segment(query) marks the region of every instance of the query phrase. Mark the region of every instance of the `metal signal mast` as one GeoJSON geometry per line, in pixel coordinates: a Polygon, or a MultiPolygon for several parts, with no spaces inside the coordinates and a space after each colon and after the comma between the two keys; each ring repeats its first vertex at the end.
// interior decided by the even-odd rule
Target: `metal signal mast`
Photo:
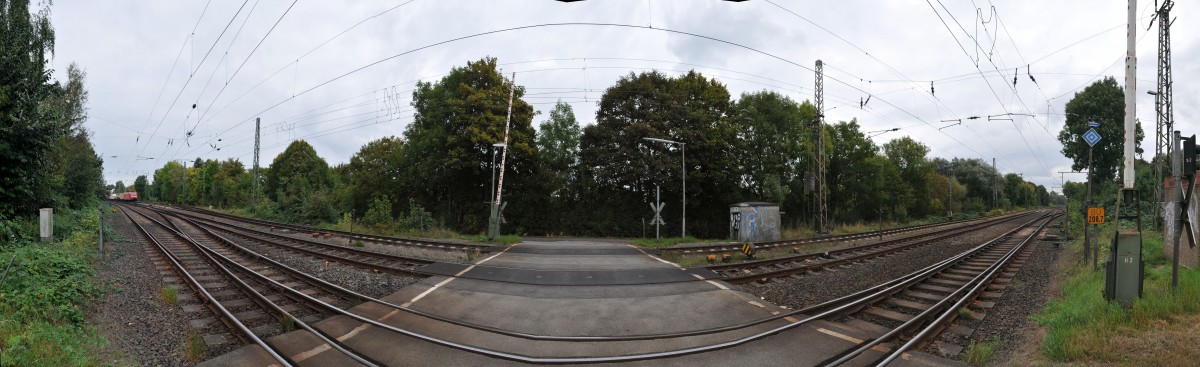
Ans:
{"type": "Polygon", "coordinates": [[[257,204],[259,189],[259,166],[260,144],[260,136],[261,118],[256,118],[255,141],[253,159],[253,194],[257,204]]]}
{"type": "Polygon", "coordinates": [[[817,121],[813,128],[816,143],[815,148],[815,195],[815,226],[818,233],[828,233],[828,209],[826,199],[826,174],[823,133],[824,123],[823,92],[823,64],[821,60],[817,60],[815,66],[815,76],[814,99],[817,112],[817,121]]]}
{"type": "Polygon", "coordinates": [[[1159,19],[1158,69],[1157,90],[1152,92],[1155,96],[1157,120],[1155,157],[1168,156],[1172,149],[1171,138],[1173,130],[1172,80],[1171,68],[1170,27],[1173,22],[1169,17],[1169,13],[1173,6],[1173,0],[1166,0],[1158,10],[1151,22],[1151,28],[1155,19],[1159,19]]]}
{"type": "Polygon", "coordinates": [[[1157,182],[1155,186],[1155,197],[1159,203],[1156,207],[1154,223],[1156,227],[1166,199],[1161,183],[1168,174],[1168,162],[1173,150],[1173,121],[1172,85],[1170,38],[1170,27],[1173,22],[1169,15],[1174,3],[1170,0],[1165,0],[1157,10],[1151,21],[1151,28],[1155,19],[1159,20],[1158,66],[1157,83],[1157,89],[1148,93],[1155,95],[1156,117],[1155,171],[1157,182]]]}

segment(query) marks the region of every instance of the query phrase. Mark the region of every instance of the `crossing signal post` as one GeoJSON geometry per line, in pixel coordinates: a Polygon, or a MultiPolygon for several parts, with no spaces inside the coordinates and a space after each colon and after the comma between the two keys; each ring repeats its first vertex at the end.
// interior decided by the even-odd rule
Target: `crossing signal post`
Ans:
{"type": "Polygon", "coordinates": [[[661,216],[661,212],[665,205],[665,203],[662,203],[660,199],[660,189],[656,184],[656,203],[649,204],[651,208],[654,212],[654,217],[651,222],[655,227],[656,231],[656,240],[660,239],[660,226],[665,224],[661,216]]]}
{"type": "MultiPolygon", "coordinates": [[[[1096,132],[1095,128],[1099,126],[1099,122],[1088,122],[1089,130],[1082,135],[1085,142],[1089,144],[1089,150],[1087,182],[1087,196],[1085,201],[1085,205],[1090,208],[1093,204],[1091,196],[1092,190],[1092,171],[1093,151],[1094,145],[1101,140],[1101,136],[1096,132]]],[[[1091,226],[1084,226],[1084,238],[1083,253],[1085,263],[1091,255],[1093,268],[1098,268],[1098,261],[1092,253],[1092,247],[1091,234],[1092,230],[1091,226]]]]}

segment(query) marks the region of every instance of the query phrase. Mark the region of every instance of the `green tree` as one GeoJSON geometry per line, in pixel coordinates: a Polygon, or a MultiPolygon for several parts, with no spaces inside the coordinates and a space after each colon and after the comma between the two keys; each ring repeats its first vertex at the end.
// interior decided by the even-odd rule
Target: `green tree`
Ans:
{"type": "Polygon", "coordinates": [[[393,226],[395,219],[392,209],[392,202],[388,195],[381,195],[373,198],[363,218],[362,222],[367,225],[375,227],[379,229],[386,229],[390,230],[393,226]]]}
{"type": "Polygon", "coordinates": [[[826,152],[827,166],[826,182],[829,192],[828,198],[829,208],[835,219],[843,221],[856,221],[877,218],[879,214],[875,203],[871,203],[875,183],[874,179],[878,177],[883,166],[876,162],[879,148],[862,132],[856,120],[850,120],[827,126],[825,130],[828,135],[829,148],[826,152]],[[868,165],[868,160],[874,163],[868,165]]]}
{"type": "Polygon", "coordinates": [[[126,187],[122,180],[118,180],[113,186],[112,192],[115,193],[121,193],[126,192],[126,187]]]}
{"type": "MultiPolygon", "coordinates": [[[[734,106],[734,121],[738,129],[738,149],[736,153],[742,175],[741,180],[752,199],[783,203],[795,192],[789,184],[800,181],[802,173],[810,169],[812,143],[810,126],[816,123],[816,111],[814,106],[806,101],[802,105],[774,91],[762,91],[743,94],[734,106]]],[[[783,211],[800,213],[805,211],[802,207],[788,208],[783,211]]]]}
{"type": "Polygon", "coordinates": [[[148,190],[148,181],[146,175],[140,175],[135,178],[133,187],[135,191],[139,193],[139,195],[149,195],[148,190]]]}
{"type": "Polygon", "coordinates": [[[332,207],[333,202],[329,194],[334,185],[333,175],[327,163],[315,151],[312,146],[302,140],[296,140],[274,159],[266,175],[265,190],[268,198],[278,204],[282,215],[286,218],[311,223],[334,220],[339,210],[332,207]]]}
{"type": "Polygon", "coordinates": [[[929,147],[906,136],[886,142],[882,148],[885,156],[898,169],[901,181],[897,183],[906,186],[911,193],[910,196],[892,198],[906,208],[905,212],[912,217],[923,217],[933,213],[932,206],[932,196],[927,179],[929,173],[933,171],[933,167],[926,157],[929,151],[929,147]]]}
{"type": "Polygon", "coordinates": [[[154,177],[151,191],[156,192],[156,199],[167,203],[176,204],[180,204],[183,196],[181,192],[183,188],[183,181],[187,171],[179,161],[169,161],[154,172],[154,177]]]}
{"type": "MultiPolygon", "coordinates": [[[[452,70],[438,82],[419,82],[413,94],[414,120],[405,130],[403,176],[411,197],[440,216],[443,223],[457,230],[472,231],[485,229],[489,208],[483,204],[491,200],[491,146],[505,140],[505,126],[513,83],[498,72],[496,58],[486,58],[452,70]]],[[[521,99],[525,92],[523,87],[516,87],[513,95],[504,184],[504,201],[509,202],[505,215],[510,224],[502,228],[506,233],[519,232],[539,225],[540,216],[546,215],[537,199],[545,196],[545,190],[538,186],[542,181],[536,171],[538,157],[532,120],[535,113],[531,105],[521,99]]]]}
{"type": "Polygon", "coordinates": [[[60,111],[46,106],[58,89],[50,82],[50,71],[46,69],[49,54],[53,52],[55,35],[49,20],[49,6],[31,13],[28,0],[0,0],[0,215],[16,212],[28,213],[43,205],[53,205],[52,199],[59,196],[52,184],[48,158],[55,149],[55,143],[70,129],[55,115],[60,111]]]}
{"type": "Polygon", "coordinates": [[[565,179],[569,170],[575,163],[578,158],[579,144],[581,129],[577,121],[572,108],[569,104],[559,101],[550,113],[548,119],[539,125],[539,133],[537,137],[537,144],[543,162],[552,170],[565,179]]]}
{"type": "Polygon", "coordinates": [[[668,233],[678,227],[681,208],[676,200],[682,193],[682,153],[679,146],[645,141],[646,137],[671,140],[686,143],[688,235],[722,237],[726,234],[728,205],[741,199],[736,160],[732,152],[738,131],[729,118],[732,105],[725,85],[693,71],[675,79],[657,72],[633,74],[620,78],[615,85],[607,89],[598,106],[596,124],[586,127],[581,138],[579,180],[581,199],[574,221],[582,233],[609,235],[632,235],[641,233],[642,218],[649,218],[648,203],[654,202],[656,185],[662,188],[662,201],[667,203],[662,215],[668,222],[668,233]]]}
{"type": "MultiPolygon", "coordinates": [[[[1096,82],[1076,94],[1065,106],[1066,122],[1057,139],[1063,144],[1062,152],[1066,157],[1073,160],[1072,169],[1076,171],[1086,170],[1088,166],[1089,146],[1081,136],[1089,129],[1088,122],[1098,122],[1100,126],[1095,128],[1102,138],[1093,148],[1092,179],[1096,181],[1111,181],[1116,179],[1122,164],[1124,133],[1124,97],[1123,90],[1112,76],[1096,82]]],[[[1139,120],[1136,125],[1136,139],[1137,153],[1141,153],[1140,143],[1145,137],[1139,120]]]]}
{"type": "Polygon", "coordinates": [[[404,141],[396,137],[384,137],[367,143],[356,153],[350,158],[346,180],[350,190],[350,209],[360,217],[366,212],[373,201],[380,197],[388,198],[389,213],[395,213],[400,208],[397,197],[409,191],[403,187],[410,182],[405,180],[404,155],[404,141]]]}

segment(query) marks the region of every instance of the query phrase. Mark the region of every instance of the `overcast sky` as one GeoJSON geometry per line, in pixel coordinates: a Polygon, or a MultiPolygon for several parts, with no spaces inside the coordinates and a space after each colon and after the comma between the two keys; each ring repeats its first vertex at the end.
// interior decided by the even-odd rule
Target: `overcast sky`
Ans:
{"type": "MultiPolygon", "coordinates": [[[[1055,136],[1063,128],[1063,107],[1075,91],[1108,74],[1124,83],[1126,1],[842,1],[592,0],[565,4],[548,0],[464,1],[442,0],[362,1],[196,1],[58,1],[51,10],[57,41],[53,65],[60,80],[71,61],[85,68],[90,95],[88,128],[105,163],[105,179],[129,183],[172,159],[237,159],[252,164],[254,117],[262,117],[262,165],[266,165],[294,139],[307,139],[331,165],[346,162],[367,141],[400,134],[411,120],[411,92],[417,80],[435,81],[454,67],[489,56],[497,57],[507,77],[513,72],[538,111],[534,126],[545,120],[556,99],[571,103],[581,124],[593,124],[597,98],[623,74],[653,70],[675,75],[694,69],[723,82],[734,96],[767,88],[800,100],[812,100],[815,60],[824,60],[827,122],[856,118],[865,131],[901,128],[873,137],[877,143],[907,135],[927,145],[934,157],[996,158],[1000,171],[1022,173],[1026,179],[1053,189],[1070,166],[1055,136]],[[1034,114],[987,122],[986,115],[1034,114]],[[942,128],[970,115],[985,117],[942,128]],[[565,24],[561,23],[604,23],[633,26],[565,24]]],[[[1196,131],[1198,67],[1197,22],[1187,21],[1195,5],[1181,1],[1171,13],[1184,19],[1173,26],[1175,125],[1187,135],[1196,131]]],[[[1144,91],[1156,88],[1157,26],[1147,32],[1154,4],[1139,2],[1137,112],[1147,136],[1141,147],[1154,154],[1154,98],[1144,91]]]]}

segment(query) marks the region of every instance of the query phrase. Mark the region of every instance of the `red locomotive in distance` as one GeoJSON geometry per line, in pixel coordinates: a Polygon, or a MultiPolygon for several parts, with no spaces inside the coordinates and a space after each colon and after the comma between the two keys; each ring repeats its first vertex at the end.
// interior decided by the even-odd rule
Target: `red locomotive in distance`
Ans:
{"type": "Polygon", "coordinates": [[[138,197],[137,192],[123,192],[121,193],[115,193],[110,195],[109,198],[110,200],[131,201],[137,201],[138,197]]]}

